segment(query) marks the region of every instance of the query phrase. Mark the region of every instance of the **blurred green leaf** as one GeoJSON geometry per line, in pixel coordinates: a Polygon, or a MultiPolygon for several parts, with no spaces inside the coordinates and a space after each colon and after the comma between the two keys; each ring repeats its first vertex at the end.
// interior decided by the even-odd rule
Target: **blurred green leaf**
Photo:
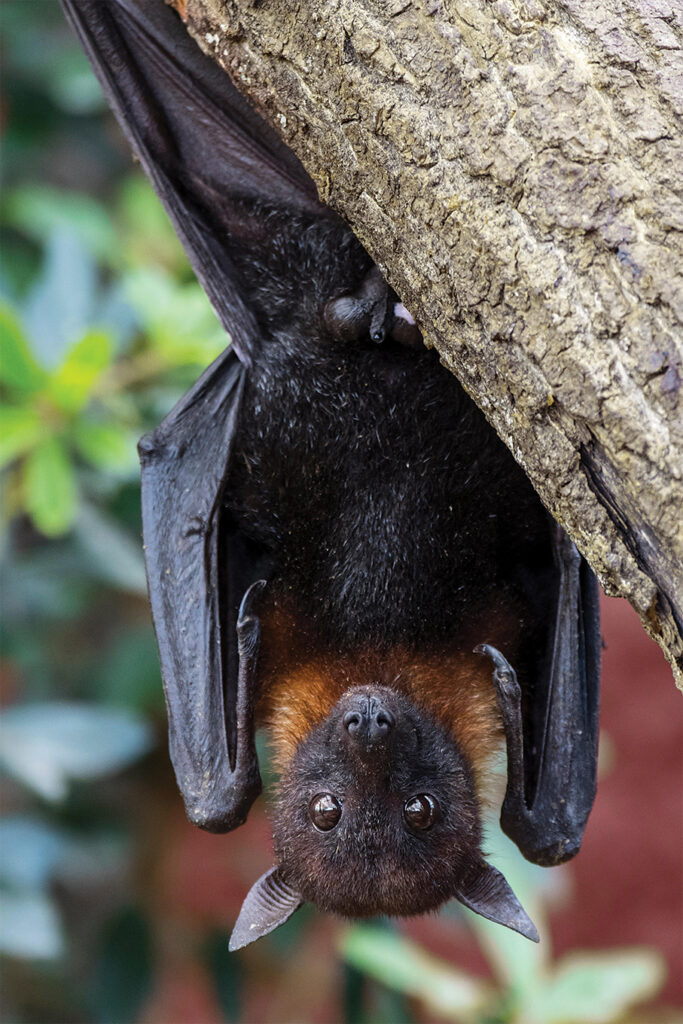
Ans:
{"type": "Polygon", "coordinates": [[[502,833],[497,822],[491,821],[487,823],[487,859],[502,872],[518,899],[537,927],[541,938],[540,944],[534,943],[509,929],[494,923],[468,910],[463,911],[498,979],[505,988],[513,1005],[524,1005],[542,983],[550,960],[551,946],[549,930],[544,918],[537,879],[541,878],[543,884],[548,884],[550,874],[556,878],[561,869],[543,875],[544,869],[526,862],[514,844],[502,833]]]}
{"type": "Polygon", "coordinates": [[[59,59],[47,62],[46,84],[50,95],[57,106],[72,114],[92,114],[106,109],[106,103],[100,86],[82,50],[77,47],[62,50],[59,59]]]}
{"type": "Polygon", "coordinates": [[[537,1021],[542,1024],[608,1024],[622,1019],[623,1014],[634,1004],[654,997],[661,987],[666,975],[662,956],[653,950],[622,949],[611,953],[594,952],[567,957],[561,961],[548,982],[524,1008],[520,1021],[537,1021]]]}
{"type": "Polygon", "coordinates": [[[0,849],[2,853],[0,860],[0,885],[13,889],[38,889],[47,885],[54,868],[64,854],[68,846],[68,841],[60,830],[39,819],[15,815],[0,818],[0,849]]]}
{"type": "Polygon", "coordinates": [[[99,670],[94,681],[99,699],[106,703],[123,706],[140,711],[162,712],[164,703],[157,647],[150,621],[146,627],[128,628],[121,631],[114,642],[99,659],[99,670]]]}
{"type": "Polygon", "coordinates": [[[4,303],[0,303],[0,382],[18,390],[31,393],[42,387],[48,377],[45,371],[38,365],[33,356],[16,312],[4,303]]]}
{"type": "Polygon", "coordinates": [[[242,973],[240,959],[229,952],[229,933],[221,931],[215,931],[208,938],[205,949],[205,959],[212,975],[222,1013],[226,1021],[231,1023],[240,1021],[242,1001],[242,973]]]}
{"type": "Polygon", "coordinates": [[[65,533],[70,527],[76,514],[77,500],[77,488],[73,466],[62,442],[57,437],[48,437],[37,445],[27,456],[24,462],[22,482],[25,507],[39,530],[47,536],[54,537],[65,533]]]}
{"type": "Polygon", "coordinates": [[[44,798],[53,801],[61,801],[66,797],[70,780],[90,781],[117,772],[139,758],[152,747],[152,733],[146,722],[127,710],[76,703],[45,702],[12,707],[0,713],[0,732],[3,742],[0,758],[7,771],[44,798]]]}
{"type": "Polygon", "coordinates": [[[34,446],[41,436],[43,426],[37,413],[34,409],[28,407],[6,406],[0,406],[0,468],[4,467],[34,446]]]}
{"type": "Polygon", "coordinates": [[[117,212],[122,224],[122,242],[126,263],[131,267],[155,265],[177,272],[182,271],[189,274],[189,266],[182,246],[161,203],[148,181],[142,174],[128,176],[120,189],[117,212]]]}
{"type": "Polygon", "coordinates": [[[365,993],[368,982],[367,977],[363,972],[347,963],[344,967],[343,992],[344,1018],[346,1024],[370,1024],[370,1018],[365,1009],[365,993]]]}
{"type": "Polygon", "coordinates": [[[133,470],[138,473],[138,463],[136,439],[125,427],[114,422],[92,422],[81,420],[75,426],[73,432],[74,441],[81,455],[94,466],[107,470],[133,470]]]}
{"type": "Polygon", "coordinates": [[[69,192],[44,185],[25,185],[10,190],[5,194],[0,211],[5,222],[21,231],[39,243],[52,234],[66,230],[73,232],[81,243],[102,263],[110,264],[117,254],[119,247],[116,231],[109,214],[102,204],[83,193],[69,192]]]}
{"type": "Polygon", "coordinates": [[[128,1024],[137,1019],[143,1002],[151,988],[153,967],[152,943],[148,922],[141,912],[134,908],[128,908],[118,913],[107,923],[102,936],[91,991],[91,1001],[96,1021],[100,1024],[128,1024]]]}
{"type": "Polygon", "coordinates": [[[449,1019],[460,1020],[464,1017],[474,1019],[491,1003],[492,993],[486,985],[454,967],[431,956],[414,943],[395,933],[373,925],[357,925],[342,933],[339,950],[346,962],[395,990],[420,999],[434,1012],[449,1019]]]}
{"type": "Polygon", "coordinates": [[[146,579],[141,538],[135,540],[114,521],[89,504],[84,503],[79,512],[76,527],[76,535],[79,544],[87,554],[90,561],[96,567],[100,577],[110,583],[125,590],[142,595],[147,595],[146,579]]]}
{"type": "Polygon", "coordinates": [[[96,294],[96,268],[92,258],[74,231],[67,228],[58,228],[49,237],[42,271],[27,300],[24,311],[24,322],[34,355],[44,367],[53,368],[59,365],[76,338],[81,338],[90,328],[96,294]]]}
{"type": "Polygon", "coordinates": [[[101,330],[91,330],[71,347],[61,365],[50,379],[47,390],[51,398],[59,408],[66,412],[79,412],[91,399],[93,389],[99,378],[111,362],[112,346],[110,336],[101,330]]]}
{"type": "Polygon", "coordinates": [[[409,1003],[407,996],[376,981],[347,963],[344,972],[344,985],[343,1000],[345,1024],[415,1024],[416,1018],[409,1003]]]}
{"type": "Polygon", "coordinates": [[[87,606],[92,604],[93,577],[87,561],[73,543],[72,537],[61,541],[39,544],[26,551],[8,551],[3,559],[1,570],[5,577],[12,579],[12,586],[3,589],[3,621],[10,629],[12,658],[19,657],[24,672],[25,659],[40,666],[40,671],[47,679],[50,656],[46,649],[47,629],[48,623],[54,622],[61,631],[64,621],[82,614],[87,606]],[[36,644],[35,621],[40,621],[42,644],[36,644]]]}
{"type": "Polygon", "coordinates": [[[227,335],[218,322],[204,293],[195,281],[180,287],[169,274],[159,269],[140,269],[126,277],[125,295],[137,313],[156,350],[172,365],[195,363],[205,367],[228,345],[227,335]]]}
{"type": "Polygon", "coordinates": [[[0,893],[0,951],[8,955],[24,959],[54,959],[60,957],[64,951],[64,943],[60,921],[54,904],[45,893],[30,890],[17,892],[5,891],[0,893]]]}

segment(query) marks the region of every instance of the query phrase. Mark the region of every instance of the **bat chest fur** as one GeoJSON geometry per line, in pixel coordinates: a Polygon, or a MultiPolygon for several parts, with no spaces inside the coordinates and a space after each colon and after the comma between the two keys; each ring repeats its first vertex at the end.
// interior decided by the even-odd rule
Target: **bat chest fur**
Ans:
{"type": "Polygon", "coordinates": [[[274,553],[281,588],[307,604],[331,640],[413,642],[437,635],[450,635],[466,609],[494,588],[499,574],[501,547],[510,541],[510,482],[518,481],[522,506],[531,495],[526,479],[455,380],[439,363],[434,353],[391,349],[373,345],[308,347],[298,337],[293,345],[271,343],[250,376],[245,413],[237,439],[235,469],[228,490],[233,496],[231,510],[242,529],[274,553]]]}

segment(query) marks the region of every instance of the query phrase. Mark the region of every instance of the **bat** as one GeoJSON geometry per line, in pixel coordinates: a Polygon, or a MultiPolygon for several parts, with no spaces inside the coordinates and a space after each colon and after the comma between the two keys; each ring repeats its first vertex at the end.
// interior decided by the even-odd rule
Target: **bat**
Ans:
{"type": "Polygon", "coordinates": [[[167,702],[171,756],[189,819],[208,831],[228,831],[242,824],[262,788],[253,734],[261,726],[270,731],[279,778],[273,809],[274,866],[248,892],[231,939],[234,950],[273,930],[306,901],[345,917],[422,914],[454,898],[474,911],[537,941],[537,931],[504,878],[484,857],[481,818],[487,763],[505,738],[508,780],[500,824],[530,861],[557,865],[577,853],[595,794],[601,638],[595,578],[573,544],[545,510],[525,475],[455,378],[423,344],[419,328],[346,224],[322,203],[300,162],[238,93],[226,74],[202,54],[170,7],[141,0],[61,0],[130,142],[164,204],[231,343],[157,428],[140,442],[144,534],[148,582],[167,702]]]}

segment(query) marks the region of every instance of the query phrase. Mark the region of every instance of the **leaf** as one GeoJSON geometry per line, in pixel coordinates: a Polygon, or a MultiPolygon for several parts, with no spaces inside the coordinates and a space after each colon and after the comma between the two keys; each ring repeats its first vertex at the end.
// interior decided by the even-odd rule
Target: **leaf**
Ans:
{"type": "Polygon", "coordinates": [[[90,115],[103,112],[107,107],[101,87],[80,48],[72,50],[64,47],[58,61],[48,61],[46,81],[47,93],[57,106],[69,114],[77,115],[90,115]]]}
{"type": "Polygon", "coordinates": [[[91,781],[119,771],[145,754],[152,747],[152,733],[147,723],[129,711],[79,703],[47,702],[11,707],[0,714],[0,733],[3,741],[0,756],[5,770],[45,799],[57,802],[66,798],[70,780],[91,781]]]}
{"type": "Polygon", "coordinates": [[[166,212],[147,179],[139,174],[128,177],[123,184],[120,192],[117,211],[124,225],[123,242],[127,262],[131,267],[156,265],[167,268],[175,273],[190,270],[187,258],[166,212]]]}
{"type": "Polygon", "coordinates": [[[231,1022],[238,1022],[242,1019],[243,987],[243,978],[240,959],[229,952],[229,933],[214,930],[208,937],[204,952],[204,958],[211,973],[221,1010],[226,1021],[231,1022]]]}
{"type": "MultiPolygon", "coordinates": [[[[496,820],[486,822],[486,839],[487,859],[502,872],[522,905],[536,925],[541,936],[541,942],[536,944],[509,929],[487,920],[469,910],[463,910],[497,978],[511,992],[513,1003],[523,1005],[543,981],[551,953],[550,933],[545,921],[539,896],[540,885],[547,885],[550,880],[545,869],[528,863],[513,844],[502,832],[496,820]]],[[[556,869],[551,875],[556,879],[563,871],[556,869]]]]}
{"type": "Polygon", "coordinates": [[[36,411],[30,407],[0,406],[0,468],[4,467],[34,446],[40,438],[43,430],[43,426],[36,411]]]}
{"type": "Polygon", "coordinates": [[[80,411],[91,399],[94,387],[101,375],[111,362],[112,348],[111,340],[108,334],[99,330],[92,330],[87,333],[70,349],[61,365],[51,378],[48,387],[48,393],[57,406],[64,411],[71,413],[80,411]]]}
{"type": "Polygon", "coordinates": [[[42,821],[24,816],[7,816],[0,819],[0,847],[2,854],[0,861],[0,884],[4,887],[14,889],[38,889],[46,886],[55,867],[63,856],[68,846],[68,841],[60,831],[42,821]]]}
{"type": "Polygon", "coordinates": [[[151,989],[153,964],[151,935],[147,919],[136,908],[128,908],[118,913],[108,921],[103,933],[92,979],[91,994],[95,1020],[103,1024],[125,1024],[138,1019],[142,1004],[151,989]]]}
{"type": "Polygon", "coordinates": [[[81,455],[89,462],[98,468],[123,471],[135,471],[137,475],[138,463],[136,441],[132,434],[117,423],[93,422],[81,420],[75,425],[73,435],[75,443],[81,455]]]}
{"type": "Polygon", "coordinates": [[[491,999],[490,989],[484,984],[472,978],[465,973],[429,955],[415,944],[395,933],[372,925],[357,925],[341,934],[340,951],[346,962],[393,989],[421,999],[434,1013],[458,1020],[464,1014],[472,1015],[482,1012],[491,999]]]}
{"type": "Polygon", "coordinates": [[[77,488],[73,466],[61,441],[54,437],[49,437],[37,445],[26,457],[23,468],[23,485],[24,505],[39,530],[47,536],[52,537],[64,534],[70,527],[75,516],[77,504],[77,488]]]}
{"type": "Polygon", "coordinates": [[[7,303],[0,303],[0,382],[8,386],[31,394],[40,389],[47,379],[46,373],[37,363],[34,358],[16,312],[7,303]]]}
{"type": "Polygon", "coordinates": [[[181,286],[177,285],[169,274],[159,269],[144,269],[130,274],[125,280],[124,294],[139,316],[145,330],[150,336],[154,349],[161,353],[173,366],[194,363],[205,365],[213,360],[226,346],[228,338],[213,312],[208,300],[198,284],[194,282],[181,286]]]}
{"type": "Polygon", "coordinates": [[[158,653],[151,624],[134,628],[129,625],[120,631],[115,640],[100,657],[99,668],[95,682],[97,699],[111,705],[118,705],[141,711],[162,712],[164,705],[163,691],[160,672],[158,653]]]}
{"type": "Polygon", "coordinates": [[[97,260],[111,265],[113,257],[119,250],[116,232],[111,217],[103,205],[85,194],[62,190],[43,185],[28,185],[15,188],[7,193],[2,204],[2,212],[5,222],[18,229],[40,244],[50,235],[66,230],[72,232],[97,260]]]}
{"type": "Polygon", "coordinates": [[[608,1024],[622,1019],[623,1014],[635,1003],[654,997],[662,986],[665,976],[664,960],[656,950],[638,949],[623,949],[605,953],[576,954],[563,959],[548,982],[526,1006],[525,1011],[529,1019],[541,1021],[545,1024],[608,1024]]]}
{"type": "Polygon", "coordinates": [[[59,365],[75,339],[82,337],[91,323],[96,289],[96,270],[94,262],[74,231],[66,228],[59,228],[49,238],[42,272],[29,297],[24,310],[24,322],[33,352],[41,365],[49,369],[59,365]]]}
{"type": "Polygon", "coordinates": [[[56,959],[64,953],[64,941],[60,922],[55,906],[46,894],[39,892],[7,892],[0,893],[0,951],[10,956],[25,959],[56,959]]]}
{"type": "Polygon", "coordinates": [[[137,594],[147,595],[146,579],[141,541],[135,541],[114,521],[96,510],[93,506],[84,504],[79,511],[76,529],[77,540],[86,553],[92,566],[97,568],[101,578],[118,587],[137,594]]]}

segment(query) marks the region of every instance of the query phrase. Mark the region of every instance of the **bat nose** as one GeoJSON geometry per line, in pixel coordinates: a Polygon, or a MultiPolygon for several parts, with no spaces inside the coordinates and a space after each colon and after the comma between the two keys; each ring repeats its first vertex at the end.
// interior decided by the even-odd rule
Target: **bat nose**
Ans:
{"type": "Polygon", "coordinates": [[[376,697],[364,697],[359,700],[356,705],[343,716],[343,724],[344,728],[351,739],[366,747],[378,745],[387,739],[394,727],[394,718],[390,711],[376,697]]]}

